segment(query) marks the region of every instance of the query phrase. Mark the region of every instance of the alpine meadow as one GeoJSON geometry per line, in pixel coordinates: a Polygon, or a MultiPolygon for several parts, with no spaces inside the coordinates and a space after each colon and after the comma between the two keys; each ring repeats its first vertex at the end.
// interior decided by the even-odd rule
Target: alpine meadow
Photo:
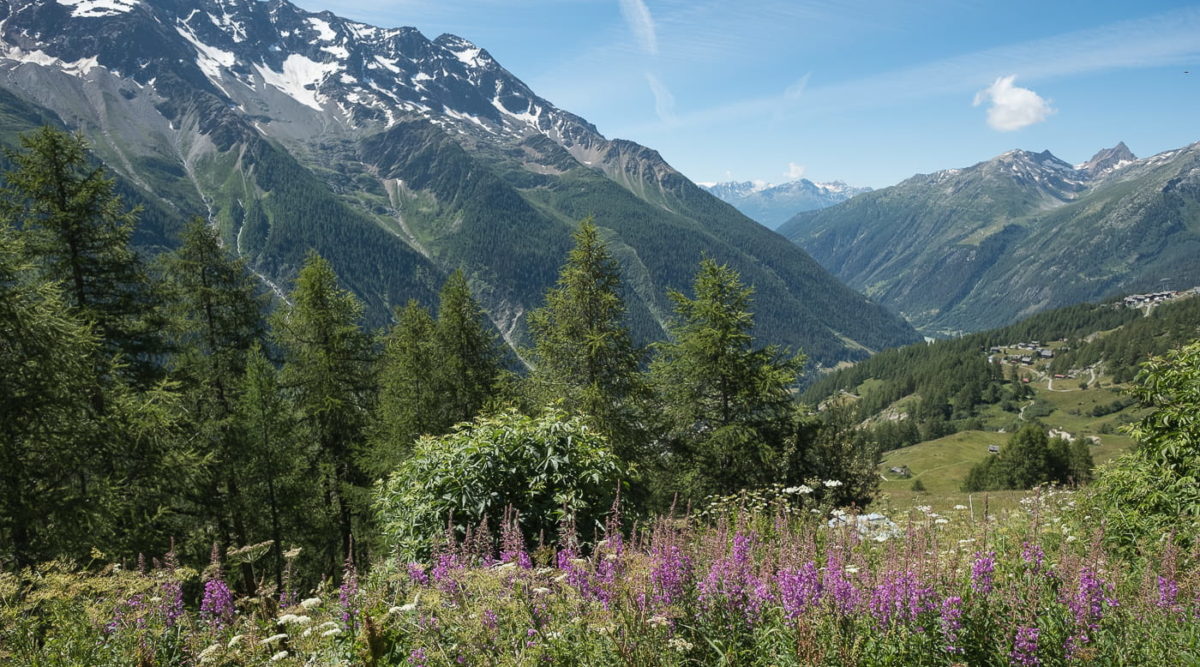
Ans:
{"type": "Polygon", "coordinates": [[[72,666],[409,665],[1031,666],[1200,664],[1200,145],[1195,136],[1200,9],[1170,0],[1107,7],[916,5],[645,0],[368,3],[350,0],[122,0],[0,0],[0,665],[72,666]],[[449,32],[432,39],[404,23],[462,31],[494,51],[449,32]],[[1047,142],[1078,163],[1011,145],[1047,142]]]}

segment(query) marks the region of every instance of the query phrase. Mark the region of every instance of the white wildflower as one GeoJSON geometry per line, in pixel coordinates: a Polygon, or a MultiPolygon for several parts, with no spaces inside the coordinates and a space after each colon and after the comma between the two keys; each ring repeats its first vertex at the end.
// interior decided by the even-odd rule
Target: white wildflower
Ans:
{"type": "Polygon", "coordinates": [[[669,623],[668,619],[660,615],[656,615],[649,618],[646,622],[650,625],[658,627],[665,627],[669,623]]]}
{"type": "Polygon", "coordinates": [[[333,628],[322,633],[321,636],[324,637],[333,637],[341,634],[342,630],[339,628],[333,628]]]}
{"type": "Polygon", "coordinates": [[[286,614],[279,617],[278,622],[279,625],[288,625],[292,624],[299,625],[306,625],[311,622],[312,619],[308,616],[304,615],[286,614]]]}
{"type": "Polygon", "coordinates": [[[946,524],[950,522],[947,519],[938,517],[935,521],[936,524],[946,524]]]}
{"type": "Polygon", "coordinates": [[[889,536],[885,533],[878,533],[873,539],[878,542],[884,542],[888,540],[889,536]]]}
{"type": "Polygon", "coordinates": [[[925,514],[929,514],[933,507],[926,505],[922,505],[920,506],[916,506],[915,509],[925,514]]]}
{"type": "Polygon", "coordinates": [[[531,590],[536,595],[542,595],[550,593],[550,589],[545,587],[538,587],[531,590]]]}
{"type": "Polygon", "coordinates": [[[553,581],[557,583],[561,583],[565,581],[566,581],[568,575],[567,574],[563,574],[556,577],[555,577],[553,581]]]}
{"type": "Polygon", "coordinates": [[[285,658],[289,655],[287,651],[281,651],[274,654],[269,660],[271,662],[277,662],[285,658]]]}
{"type": "Polygon", "coordinates": [[[305,638],[309,637],[312,633],[314,628],[309,628],[305,629],[301,635],[301,636],[305,638]]]}
{"type": "Polygon", "coordinates": [[[965,545],[976,542],[975,538],[967,538],[965,539],[961,539],[957,541],[961,545],[965,545]]]}
{"type": "Polygon", "coordinates": [[[668,639],[668,646],[680,653],[685,653],[689,652],[694,648],[693,644],[679,637],[668,639]]]}
{"type": "Polygon", "coordinates": [[[198,656],[200,662],[203,663],[208,661],[215,654],[221,650],[222,646],[218,643],[209,646],[200,652],[198,656]]]}
{"type": "Polygon", "coordinates": [[[272,644],[288,637],[287,633],[279,633],[266,638],[261,640],[260,644],[265,645],[272,644]]]}
{"type": "Polygon", "coordinates": [[[231,649],[235,647],[244,637],[241,633],[232,637],[229,641],[227,647],[231,649]]]}
{"type": "Polygon", "coordinates": [[[825,487],[830,488],[834,488],[838,487],[843,486],[843,482],[838,480],[825,480],[823,483],[825,487]]]}
{"type": "Polygon", "coordinates": [[[954,506],[954,509],[960,511],[966,510],[969,508],[968,507],[964,505],[959,504],[954,506]]]}
{"type": "Polygon", "coordinates": [[[300,604],[304,609],[312,609],[322,604],[321,598],[314,597],[303,600],[300,604]]]}
{"type": "Polygon", "coordinates": [[[844,571],[851,574],[855,574],[859,572],[859,568],[855,565],[845,566],[844,571]]]}
{"type": "Polygon", "coordinates": [[[337,621],[328,621],[316,627],[320,630],[331,628],[336,628],[341,626],[337,621]]]}

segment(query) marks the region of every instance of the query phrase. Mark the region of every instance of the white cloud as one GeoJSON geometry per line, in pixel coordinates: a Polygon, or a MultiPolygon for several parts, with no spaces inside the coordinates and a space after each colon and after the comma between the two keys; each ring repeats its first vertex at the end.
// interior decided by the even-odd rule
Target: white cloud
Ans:
{"type": "Polygon", "coordinates": [[[667,87],[652,73],[646,72],[645,77],[655,98],[655,110],[661,121],[668,123],[674,123],[676,119],[674,111],[675,100],[673,95],[667,87]]]}
{"type": "Polygon", "coordinates": [[[787,166],[787,171],[783,174],[788,180],[792,181],[802,179],[806,171],[806,166],[797,164],[793,162],[789,162],[787,166]]]}
{"type": "Polygon", "coordinates": [[[997,78],[992,85],[976,94],[973,103],[974,107],[990,101],[991,105],[987,110],[987,121],[989,126],[998,131],[1014,131],[1043,121],[1055,111],[1046,100],[1030,89],[1014,86],[1015,74],[997,78]]]}
{"type": "Polygon", "coordinates": [[[643,0],[619,0],[621,12],[625,21],[644,51],[650,55],[658,55],[657,37],[655,25],[652,15],[643,0]]]}

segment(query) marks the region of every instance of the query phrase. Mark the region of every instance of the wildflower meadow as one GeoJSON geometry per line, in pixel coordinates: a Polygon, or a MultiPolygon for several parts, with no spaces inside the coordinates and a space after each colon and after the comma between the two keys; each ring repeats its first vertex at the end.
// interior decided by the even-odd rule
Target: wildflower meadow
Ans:
{"type": "Polygon", "coordinates": [[[423,561],[384,560],[364,574],[348,562],[337,586],[328,581],[310,592],[266,585],[252,594],[234,593],[219,552],[204,573],[177,566],[172,555],[136,564],[109,563],[99,552],[91,563],[52,562],[17,574],[0,574],[0,662],[43,665],[529,665],[943,665],[1194,664],[1200,657],[1199,551],[1169,538],[1119,549],[1076,508],[1076,492],[1046,488],[1032,493],[1015,509],[988,514],[983,496],[941,514],[923,506],[899,513],[861,515],[819,505],[810,486],[778,487],[716,499],[702,509],[640,521],[622,520],[616,506],[604,526],[590,531],[567,525],[560,544],[527,545],[510,511],[495,537],[484,527],[446,541],[423,561]]]}

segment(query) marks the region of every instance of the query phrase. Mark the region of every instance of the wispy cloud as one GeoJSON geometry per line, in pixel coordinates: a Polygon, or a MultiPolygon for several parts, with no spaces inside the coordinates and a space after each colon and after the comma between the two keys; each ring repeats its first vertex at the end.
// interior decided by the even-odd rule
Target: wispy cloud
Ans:
{"type": "Polygon", "coordinates": [[[975,95],[973,105],[978,106],[986,102],[991,102],[987,112],[987,124],[997,131],[1014,131],[1043,121],[1055,111],[1048,102],[1032,90],[1014,85],[1015,74],[997,78],[993,84],[975,95]]]}
{"type": "Polygon", "coordinates": [[[784,173],[784,176],[790,181],[794,181],[803,178],[807,170],[806,166],[798,164],[794,162],[788,162],[787,169],[784,173]]]}
{"type": "Polygon", "coordinates": [[[669,124],[674,123],[676,119],[674,108],[675,104],[674,96],[661,80],[651,72],[647,72],[644,74],[655,99],[655,110],[660,120],[669,124]]]}
{"type": "Polygon", "coordinates": [[[658,55],[657,35],[654,20],[643,0],[618,0],[623,18],[643,50],[650,55],[658,55]]]}
{"type": "MultiPolygon", "coordinates": [[[[802,109],[811,112],[835,112],[860,108],[884,107],[913,100],[977,90],[1014,71],[1020,71],[1024,80],[1039,81],[1094,72],[1186,63],[1200,54],[1200,7],[1192,7],[1038,40],[1017,43],[852,80],[821,85],[809,80],[800,96],[795,95],[795,85],[773,95],[746,99],[678,115],[676,125],[682,127],[724,123],[758,117],[776,117],[802,109]]],[[[622,128],[623,135],[634,136],[653,128],[622,128]]]]}

